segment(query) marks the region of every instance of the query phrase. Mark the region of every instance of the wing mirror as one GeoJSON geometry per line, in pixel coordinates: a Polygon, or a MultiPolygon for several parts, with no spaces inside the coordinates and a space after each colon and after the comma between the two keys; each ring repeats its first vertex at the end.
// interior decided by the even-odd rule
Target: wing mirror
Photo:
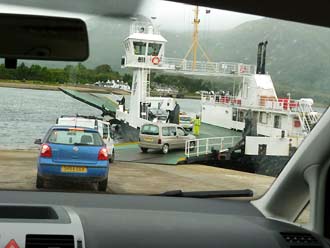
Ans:
{"type": "Polygon", "coordinates": [[[34,141],[34,145],[35,144],[41,145],[42,144],[41,139],[37,139],[34,141]]]}

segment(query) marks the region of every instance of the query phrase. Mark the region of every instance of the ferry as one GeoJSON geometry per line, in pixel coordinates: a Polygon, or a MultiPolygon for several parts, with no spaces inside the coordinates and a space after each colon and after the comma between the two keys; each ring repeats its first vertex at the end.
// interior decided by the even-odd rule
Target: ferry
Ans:
{"type": "Polygon", "coordinates": [[[278,137],[283,136],[304,136],[309,133],[318,120],[318,112],[314,111],[312,107],[313,103],[313,99],[308,98],[304,98],[297,100],[289,98],[278,98],[270,75],[260,75],[256,74],[248,77],[244,77],[241,84],[239,85],[240,89],[236,95],[223,94],[207,94],[203,93],[201,96],[201,114],[202,122],[213,125],[230,129],[238,130],[242,131],[245,127],[244,118],[248,110],[252,110],[253,116],[257,121],[257,135],[278,137]]]}
{"type": "MultiPolygon", "coordinates": [[[[296,149],[318,120],[319,116],[312,108],[313,100],[308,98],[296,100],[291,99],[290,95],[286,98],[278,98],[272,79],[265,71],[266,48],[267,42],[258,45],[257,65],[228,62],[211,62],[207,57],[206,61],[196,61],[195,52],[199,47],[198,40],[194,40],[190,49],[194,55],[193,60],[188,60],[187,56],[182,59],[165,57],[165,51],[166,39],[161,35],[159,29],[150,21],[136,21],[132,23],[129,34],[123,42],[126,54],[121,58],[121,66],[133,72],[132,86],[129,105],[126,106],[124,97],[121,101],[115,102],[109,98],[89,94],[65,89],[60,89],[65,93],[81,101],[101,110],[105,120],[120,126],[122,137],[124,141],[138,141],[139,131],[142,125],[158,121],[164,121],[179,124],[180,108],[175,99],[167,97],[154,97],[150,95],[150,77],[151,71],[161,71],[168,73],[203,76],[226,77],[234,78],[238,85],[234,85],[232,93],[201,93],[201,118],[202,124],[200,137],[196,141],[197,147],[192,153],[188,143],[184,156],[188,158],[204,155],[213,154],[216,148],[220,152],[232,147],[237,147],[237,144],[244,144],[241,150],[246,155],[289,156],[291,151],[296,149]],[[231,130],[243,131],[244,143],[238,133],[227,133],[232,137],[224,137],[224,130],[231,130]],[[247,127],[254,131],[246,132],[247,127]]],[[[194,18],[198,20],[198,7],[194,18]]],[[[194,23],[196,33],[198,22],[194,23]]]]}
{"type": "Polygon", "coordinates": [[[246,151],[247,155],[253,147],[260,146],[260,142],[264,144],[268,142],[272,142],[272,155],[276,155],[287,154],[288,148],[297,148],[305,137],[311,130],[317,122],[319,118],[319,113],[313,110],[312,106],[314,102],[312,98],[291,99],[289,92],[287,98],[282,98],[278,97],[271,77],[265,70],[266,48],[267,42],[263,42],[259,44],[256,72],[250,75],[244,75],[238,84],[233,86],[233,90],[237,90],[231,94],[228,92],[201,94],[201,116],[202,122],[224,128],[243,131],[246,125],[245,118],[249,111],[256,130],[253,136],[259,136],[254,138],[249,137],[247,142],[246,151]],[[268,139],[264,138],[260,138],[260,136],[269,137],[268,139]],[[283,141],[286,145],[282,145],[283,141]]]}

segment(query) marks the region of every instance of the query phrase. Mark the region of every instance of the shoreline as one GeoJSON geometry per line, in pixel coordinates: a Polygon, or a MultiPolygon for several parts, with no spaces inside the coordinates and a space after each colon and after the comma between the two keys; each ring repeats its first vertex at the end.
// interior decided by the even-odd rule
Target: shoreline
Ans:
{"type": "MultiPolygon", "coordinates": [[[[92,93],[110,94],[119,95],[130,95],[130,92],[118,89],[103,88],[84,85],[78,86],[76,86],[68,84],[55,84],[57,85],[49,84],[45,83],[45,84],[30,82],[23,83],[19,82],[6,82],[0,81],[0,89],[1,87],[10,88],[25,89],[38,90],[44,90],[59,91],[59,87],[66,88],[64,89],[76,90],[81,92],[92,93]]],[[[182,98],[174,98],[177,99],[187,99],[200,100],[201,98],[200,96],[196,95],[187,95],[182,98]]],[[[320,103],[314,103],[313,106],[319,108],[323,108],[327,109],[328,105],[320,103]]],[[[157,97],[157,95],[154,96],[157,97]]]]}
{"type": "MultiPolygon", "coordinates": [[[[68,84],[55,84],[57,85],[49,84],[45,84],[29,82],[24,83],[16,82],[1,82],[0,80],[0,89],[1,87],[10,88],[25,89],[38,90],[44,90],[59,91],[59,87],[72,90],[76,90],[81,92],[92,93],[114,94],[117,95],[130,95],[130,92],[118,89],[103,88],[90,86],[83,85],[79,86],[76,86],[68,84]]],[[[188,96],[181,98],[176,98],[179,99],[195,99],[199,100],[201,96],[197,96],[189,95],[188,96]]]]}
{"type": "Polygon", "coordinates": [[[46,90],[59,91],[59,87],[62,87],[66,89],[76,90],[81,92],[96,93],[101,93],[108,94],[110,93],[118,95],[129,95],[130,93],[126,91],[120,90],[121,89],[98,88],[90,86],[79,86],[60,84],[57,85],[43,84],[30,83],[30,82],[26,83],[8,82],[0,82],[0,87],[11,88],[25,89],[40,90],[46,90]]]}

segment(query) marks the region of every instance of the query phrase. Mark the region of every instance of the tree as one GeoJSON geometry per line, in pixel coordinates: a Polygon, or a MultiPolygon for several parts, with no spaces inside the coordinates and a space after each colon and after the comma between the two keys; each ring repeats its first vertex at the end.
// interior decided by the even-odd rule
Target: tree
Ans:
{"type": "Polygon", "coordinates": [[[112,72],[112,69],[110,65],[106,64],[101,64],[103,65],[100,65],[95,68],[95,72],[98,74],[99,73],[108,73],[112,72]]]}
{"type": "Polygon", "coordinates": [[[131,87],[132,85],[132,75],[130,74],[125,73],[122,79],[125,83],[126,81],[131,87]]]}
{"type": "Polygon", "coordinates": [[[17,67],[16,72],[16,79],[23,80],[27,79],[29,75],[29,69],[23,62],[17,67]]]}

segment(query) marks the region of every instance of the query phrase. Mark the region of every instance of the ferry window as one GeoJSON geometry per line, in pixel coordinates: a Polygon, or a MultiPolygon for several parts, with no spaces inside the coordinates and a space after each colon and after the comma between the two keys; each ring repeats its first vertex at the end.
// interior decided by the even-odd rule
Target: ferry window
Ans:
{"type": "Polygon", "coordinates": [[[133,42],[134,48],[134,54],[137,55],[145,55],[146,51],[146,43],[144,42],[133,42]]]}
{"type": "Polygon", "coordinates": [[[244,122],[244,111],[239,111],[239,116],[238,121],[240,122],[244,122]]]}
{"type": "Polygon", "coordinates": [[[232,119],[233,121],[237,121],[237,109],[233,109],[232,115],[232,119]]]}
{"type": "Polygon", "coordinates": [[[185,131],[181,128],[177,128],[177,132],[179,136],[184,136],[185,135],[185,131]]]}
{"type": "Polygon", "coordinates": [[[153,125],[144,125],[142,128],[141,132],[142,134],[153,135],[158,135],[159,133],[159,128],[157,126],[153,125]]]}
{"type": "Polygon", "coordinates": [[[281,121],[280,116],[274,116],[274,128],[281,128],[281,121]]]}
{"type": "Polygon", "coordinates": [[[159,53],[161,46],[161,44],[153,43],[149,43],[148,46],[148,55],[157,56],[159,53]]]}
{"type": "Polygon", "coordinates": [[[243,83],[243,97],[246,98],[248,97],[248,85],[245,83],[243,83]]]}
{"type": "Polygon", "coordinates": [[[129,51],[130,47],[130,43],[128,42],[123,43],[125,44],[125,47],[126,51],[129,51]]]}
{"type": "Polygon", "coordinates": [[[266,155],[267,151],[267,145],[265,144],[259,144],[258,147],[258,155],[266,155]]]}
{"type": "Polygon", "coordinates": [[[263,112],[261,112],[259,116],[259,122],[263,124],[267,124],[267,114],[263,112]]]}

